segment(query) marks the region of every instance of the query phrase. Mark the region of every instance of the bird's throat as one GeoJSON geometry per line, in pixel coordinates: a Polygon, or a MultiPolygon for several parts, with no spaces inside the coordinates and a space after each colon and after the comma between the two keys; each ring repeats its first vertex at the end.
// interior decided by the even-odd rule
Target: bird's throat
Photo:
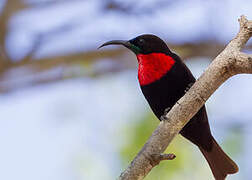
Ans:
{"type": "Polygon", "coordinates": [[[172,68],[175,63],[175,61],[172,57],[167,55],[163,53],[153,53],[149,54],[139,54],[137,55],[138,63],[138,77],[140,85],[147,85],[152,83],[158,80],[163,76],[172,68]]]}

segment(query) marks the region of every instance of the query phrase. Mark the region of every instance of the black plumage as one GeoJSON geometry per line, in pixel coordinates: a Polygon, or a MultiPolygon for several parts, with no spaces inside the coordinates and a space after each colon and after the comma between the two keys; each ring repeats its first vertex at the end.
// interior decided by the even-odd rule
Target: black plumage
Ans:
{"type": "MultiPolygon", "coordinates": [[[[146,34],[148,35],[142,35],[128,41],[111,41],[101,45],[103,46],[111,44],[121,44],[131,50],[136,54],[139,64],[139,71],[138,76],[141,88],[142,91],[152,110],[160,121],[166,110],[172,107],[185,93],[186,89],[192,85],[195,81],[195,79],[191,72],[179,57],[169,49],[165,43],[158,36],[146,34]],[[168,61],[165,64],[164,61],[168,61]],[[163,67],[167,65],[167,68],[163,67]]],[[[204,105],[184,127],[180,132],[180,134],[193,143],[198,146],[208,162],[216,180],[223,180],[229,174],[235,173],[238,171],[238,167],[225,153],[217,143],[213,137],[210,130],[207,114],[205,106],[204,105]]]]}

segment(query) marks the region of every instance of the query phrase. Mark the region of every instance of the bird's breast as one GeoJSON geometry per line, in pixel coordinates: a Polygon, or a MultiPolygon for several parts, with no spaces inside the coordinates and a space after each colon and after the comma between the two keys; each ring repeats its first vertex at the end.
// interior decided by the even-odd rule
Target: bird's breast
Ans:
{"type": "Polygon", "coordinates": [[[141,54],[137,55],[138,63],[138,77],[140,85],[147,85],[152,83],[158,80],[163,76],[174,66],[175,62],[175,61],[172,57],[167,55],[163,53],[153,53],[149,54],[141,54]]]}

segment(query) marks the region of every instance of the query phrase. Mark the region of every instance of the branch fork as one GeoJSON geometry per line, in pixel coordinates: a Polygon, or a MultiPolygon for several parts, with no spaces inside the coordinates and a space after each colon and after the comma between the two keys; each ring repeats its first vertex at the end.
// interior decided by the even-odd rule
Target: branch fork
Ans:
{"type": "Polygon", "coordinates": [[[151,157],[150,161],[152,166],[154,167],[160,163],[161,161],[166,160],[172,160],[176,157],[175,154],[153,154],[149,157],[151,157]]]}

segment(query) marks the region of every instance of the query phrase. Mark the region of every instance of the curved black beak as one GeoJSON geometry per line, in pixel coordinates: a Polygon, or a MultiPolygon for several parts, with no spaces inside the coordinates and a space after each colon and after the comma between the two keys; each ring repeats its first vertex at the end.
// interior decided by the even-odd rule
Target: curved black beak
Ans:
{"type": "Polygon", "coordinates": [[[109,41],[105,43],[98,47],[98,49],[99,49],[105,46],[110,45],[122,45],[126,47],[126,48],[130,48],[131,47],[131,43],[129,41],[119,40],[111,40],[113,41],[109,41]]]}

